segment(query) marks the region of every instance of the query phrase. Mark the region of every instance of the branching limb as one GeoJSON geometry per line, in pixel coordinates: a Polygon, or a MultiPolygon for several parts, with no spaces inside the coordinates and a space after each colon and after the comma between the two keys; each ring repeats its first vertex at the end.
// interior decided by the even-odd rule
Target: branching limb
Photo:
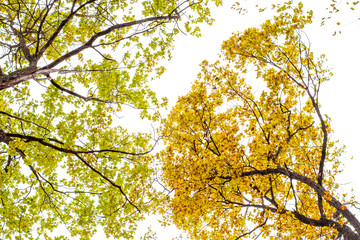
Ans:
{"type": "Polygon", "coordinates": [[[235,240],[241,239],[241,238],[246,236],[249,235],[257,230],[257,229],[261,228],[265,225],[266,225],[268,218],[266,218],[264,222],[261,224],[260,224],[252,229],[252,230],[241,235],[236,238],[235,240]]]}
{"type": "Polygon", "coordinates": [[[92,166],[79,155],[80,154],[75,153],[74,155],[89,168],[94,172],[99,175],[99,176],[105,180],[114,187],[117,188],[124,197],[129,204],[135,208],[139,213],[141,213],[140,209],[135,204],[131,202],[123,190],[121,186],[118,185],[96,169],[92,166]]]}
{"type": "MultiPolygon", "coordinates": [[[[149,150],[145,152],[137,153],[121,151],[122,150],[111,149],[91,150],[76,150],[69,148],[64,148],[45,141],[43,138],[39,138],[37,137],[24,135],[13,133],[9,133],[5,134],[9,137],[14,138],[24,139],[27,142],[33,142],[31,141],[37,142],[42,145],[52,148],[61,152],[75,154],[83,154],[98,153],[109,152],[118,153],[136,156],[140,156],[145,155],[151,152],[153,149],[155,145],[149,150]]],[[[48,140],[56,142],[62,145],[65,145],[62,142],[51,138],[48,140]]],[[[82,147],[76,146],[80,148],[82,147]]]]}

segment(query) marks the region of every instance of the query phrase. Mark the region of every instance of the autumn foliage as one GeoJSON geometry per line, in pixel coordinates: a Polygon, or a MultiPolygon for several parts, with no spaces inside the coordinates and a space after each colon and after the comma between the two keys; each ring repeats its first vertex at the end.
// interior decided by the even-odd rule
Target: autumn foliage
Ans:
{"type": "MultiPolygon", "coordinates": [[[[333,139],[330,118],[322,112],[319,101],[319,91],[332,74],[325,66],[325,56],[310,51],[310,41],[303,29],[312,22],[313,12],[304,12],[302,4],[296,5],[292,2],[271,4],[277,15],[260,26],[234,34],[222,44],[221,58],[214,63],[202,62],[202,69],[188,94],[180,98],[167,117],[162,121],[158,136],[128,128],[120,119],[129,112],[141,119],[152,123],[161,120],[159,108],[166,106],[166,99],[159,100],[149,85],[149,81],[160,77],[166,69],[161,64],[170,60],[176,34],[183,33],[200,37],[200,23],[211,24],[210,7],[221,5],[221,0],[17,0],[4,0],[0,4],[0,234],[5,239],[90,239],[101,228],[107,238],[133,239],[139,221],[157,211],[169,217],[164,223],[175,223],[177,227],[187,232],[192,239],[240,239],[260,237],[270,239],[360,239],[360,224],[353,211],[356,203],[353,197],[339,193],[335,178],[341,171],[341,158],[344,148],[333,139]],[[165,146],[161,152],[152,152],[162,137],[165,146]],[[165,192],[157,191],[160,184],[165,192]]],[[[330,14],[338,12],[336,1],[332,0],[329,6],[330,14]]],[[[348,4],[351,11],[357,10],[360,5],[358,1],[348,4]]],[[[243,11],[239,1],[232,7],[238,11],[243,11]]],[[[150,231],[141,239],[151,239],[154,232],[150,231]]],[[[266,9],[258,7],[260,13],[266,9]]]]}
{"type": "Polygon", "coordinates": [[[268,20],[258,28],[251,28],[241,33],[236,33],[222,45],[222,58],[213,64],[203,61],[202,69],[188,94],[180,98],[161,128],[165,138],[166,149],[160,155],[163,166],[163,178],[169,189],[175,190],[164,210],[172,211],[171,220],[180,228],[185,229],[193,239],[237,239],[261,237],[271,239],[333,239],[340,237],[347,239],[360,239],[360,223],[350,211],[352,201],[336,192],[335,176],[339,173],[339,159],[344,149],[331,139],[330,119],[320,111],[319,92],[322,84],[330,78],[331,74],[323,64],[324,56],[317,57],[310,51],[307,37],[303,31],[304,27],[311,22],[312,12],[303,13],[301,4],[294,8],[286,4],[278,8],[278,15],[272,20],[268,20]]]}

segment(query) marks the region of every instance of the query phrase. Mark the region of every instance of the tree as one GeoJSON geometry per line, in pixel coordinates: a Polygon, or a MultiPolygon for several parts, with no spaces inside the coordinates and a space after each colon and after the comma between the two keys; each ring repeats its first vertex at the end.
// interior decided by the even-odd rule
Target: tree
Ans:
{"type": "MultiPolygon", "coordinates": [[[[89,239],[96,231],[96,226],[102,226],[107,236],[131,238],[138,220],[143,218],[142,213],[149,211],[149,203],[157,194],[151,187],[152,160],[147,155],[154,145],[149,134],[132,134],[116,122],[118,114],[123,114],[127,106],[136,110],[141,118],[156,120],[159,116],[156,109],[162,105],[148,86],[148,81],[161,75],[165,68],[156,65],[162,59],[169,59],[175,35],[181,31],[196,35],[200,34],[198,24],[202,22],[210,23],[208,1],[167,1],[163,0],[143,1],[92,0],[8,0],[0,2],[0,44],[1,48],[0,75],[0,199],[1,235],[7,239],[36,239],[40,236],[51,240],[51,232],[62,223],[72,235],[82,239],[89,239]]],[[[55,239],[65,239],[57,233],[55,239]]]]}
{"type": "Polygon", "coordinates": [[[340,194],[335,178],[340,171],[342,148],[331,136],[330,118],[321,111],[319,100],[319,92],[321,85],[331,77],[331,72],[323,66],[325,59],[323,55],[318,58],[311,52],[303,29],[312,20],[312,12],[303,13],[302,5],[293,8],[290,2],[278,8],[278,14],[272,21],[268,20],[258,28],[251,28],[241,33],[237,33],[222,44],[222,58],[213,64],[203,61],[202,70],[189,93],[181,98],[164,121],[162,131],[166,147],[159,155],[163,167],[162,178],[166,185],[173,193],[163,210],[172,212],[170,220],[183,229],[194,239],[230,239],[257,238],[260,234],[263,238],[274,239],[360,239],[360,223],[354,213],[356,205],[355,199],[351,196],[340,194]],[[248,84],[246,78],[263,79],[262,83],[253,81],[248,84]],[[254,89],[265,89],[260,92],[254,89]]]}

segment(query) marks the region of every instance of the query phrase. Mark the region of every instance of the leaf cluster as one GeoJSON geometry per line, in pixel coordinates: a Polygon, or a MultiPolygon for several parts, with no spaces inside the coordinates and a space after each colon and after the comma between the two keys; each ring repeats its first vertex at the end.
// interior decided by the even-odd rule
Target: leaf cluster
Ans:
{"type": "Polygon", "coordinates": [[[222,45],[222,60],[211,64],[206,61],[202,62],[202,70],[189,93],[181,97],[163,124],[162,133],[166,136],[165,143],[167,147],[160,155],[163,166],[163,178],[169,188],[175,192],[165,209],[174,213],[170,219],[180,228],[185,229],[193,239],[239,239],[263,237],[271,239],[334,239],[342,236],[346,239],[358,239],[359,223],[351,212],[344,206],[345,198],[335,193],[338,186],[335,182],[335,176],[339,173],[340,157],[344,149],[331,139],[330,119],[322,114],[318,99],[320,86],[332,75],[323,65],[324,56],[316,58],[310,49],[303,28],[312,21],[312,11],[304,13],[302,3],[295,7],[290,4],[286,4],[278,8],[278,15],[267,21],[258,28],[250,28],[241,33],[236,33],[222,45]],[[261,92],[252,90],[263,86],[261,92]],[[258,83],[259,79],[263,81],[262,85],[258,83]],[[338,212],[339,218],[333,218],[338,212]]]}

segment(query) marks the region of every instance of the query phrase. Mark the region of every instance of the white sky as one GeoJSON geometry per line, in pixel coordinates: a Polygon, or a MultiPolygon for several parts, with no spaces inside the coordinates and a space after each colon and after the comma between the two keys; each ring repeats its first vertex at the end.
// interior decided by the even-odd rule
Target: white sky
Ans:
{"type": "MultiPolygon", "coordinates": [[[[358,171],[360,164],[360,129],[359,125],[360,119],[359,107],[360,101],[360,80],[359,76],[360,62],[358,58],[360,54],[360,21],[354,13],[344,12],[340,19],[344,23],[341,27],[342,34],[332,37],[336,24],[330,24],[320,27],[319,20],[305,30],[311,42],[312,51],[317,55],[326,54],[328,61],[327,66],[333,69],[334,75],[330,81],[323,84],[320,93],[322,112],[328,114],[332,119],[332,127],[335,131],[334,137],[347,146],[346,150],[347,154],[343,157],[345,164],[345,170],[338,183],[350,183],[343,186],[343,192],[353,187],[360,193],[360,175],[358,171]],[[355,160],[349,161],[351,155],[355,160]]],[[[172,60],[165,64],[167,71],[160,80],[156,80],[152,85],[153,89],[158,93],[159,97],[166,96],[169,100],[168,110],[174,105],[178,97],[187,93],[200,68],[198,67],[202,60],[206,59],[212,62],[217,59],[222,41],[228,39],[232,32],[241,31],[249,27],[257,26],[269,17],[267,12],[260,14],[253,10],[243,17],[229,9],[232,2],[228,0],[224,6],[215,10],[213,16],[216,21],[212,26],[202,26],[202,38],[197,38],[190,36],[177,36],[172,60]]],[[[157,231],[159,240],[165,240],[177,236],[180,232],[173,228],[165,229],[159,228],[155,223],[153,230],[157,231]]],[[[305,8],[325,10],[330,1],[319,0],[315,1],[305,0],[304,4],[305,8]]],[[[134,239],[139,239],[142,233],[147,229],[147,225],[156,222],[155,218],[149,218],[134,239]]],[[[246,1],[247,6],[255,5],[254,1],[246,1]]],[[[322,13],[315,12],[315,17],[322,18],[322,13]]],[[[100,234],[95,239],[103,239],[100,234]]]]}

